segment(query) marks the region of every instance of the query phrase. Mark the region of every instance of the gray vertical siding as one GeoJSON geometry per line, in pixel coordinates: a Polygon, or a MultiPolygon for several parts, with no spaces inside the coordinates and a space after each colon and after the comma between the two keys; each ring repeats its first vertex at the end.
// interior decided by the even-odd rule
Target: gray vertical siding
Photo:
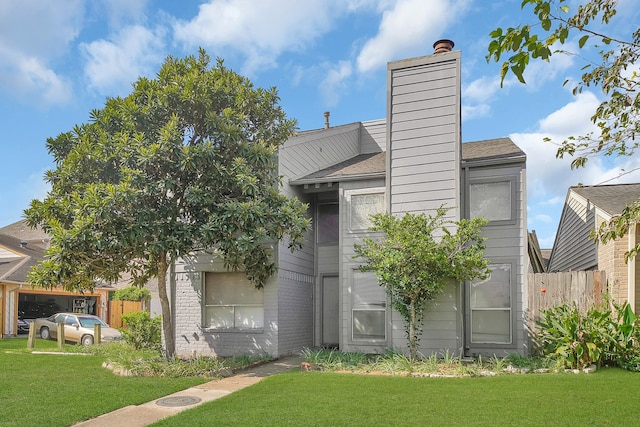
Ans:
{"type": "Polygon", "coordinates": [[[581,196],[569,190],[567,198],[561,217],[549,265],[549,272],[574,270],[581,271],[597,267],[597,248],[589,237],[590,231],[595,225],[595,208],[581,196]]]}
{"type": "MultiPolygon", "coordinates": [[[[371,180],[350,182],[344,182],[340,184],[340,222],[341,226],[339,267],[341,288],[340,303],[341,311],[340,348],[346,351],[350,351],[370,353],[382,353],[389,347],[390,339],[385,342],[356,342],[352,340],[351,320],[352,300],[352,283],[353,271],[357,269],[362,262],[355,258],[354,245],[359,242],[365,237],[376,237],[377,234],[363,230],[351,231],[349,227],[349,213],[350,207],[347,202],[345,195],[347,191],[371,189],[374,193],[376,189],[385,192],[384,179],[371,180]]],[[[389,336],[391,324],[390,309],[387,309],[387,321],[388,325],[387,336],[389,336]]]]}
{"type": "Polygon", "coordinates": [[[451,208],[450,217],[455,220],[459,219],[460,164],[460,53],[458,51],[390,63],[388,67],[388,82],[387,153],[387,186],[391,213],[415,212],[430,212],[443,204],[451,208]]]}
{"type": "Polygon", "coordinates": [[[515,183],[515,222],[490,224],[484,227],[483,236],[487,238],[486,243],[485,257],[493,263],[514,262],[515,274],[512,294],[514,298],[512,306],[512,316],[513,320],[512,329],[512,344],[495,346],[486,345],[469,348],[471,353],[491,354],[504,353],[505,347],[512,348],[511,352],[527,353],[528,337],[526,332],[527,294],[527,267],[528,263],[527,244],[526,203],[526,171],[524,163],[497,166],[470,168],[468,175],[469,181],[478,180],[500,180],[500,178],[513,178],[515,183]]]}
{"type": "MultiPolygon", "coordinates": [[[[460,164],[461,150],[460,127],[460,52],[457,51],[389,63],[388,70],[387,131],[387,203],[389,211],[394,214],[411,213],[432,213],[437,208],[443,205],[450,208],[449,215],[450,220],[460,220],[460,164]]],[[[423,354],[445,351],[458,352],[462,346],[462,320],[460,306],[460,285],[452,284],[433,304],[426,315],[420,349],[423,354]]],[[[407,349],[404,319],[396,312],[392,313],[392,347],[400,349],[407,349]]]]}

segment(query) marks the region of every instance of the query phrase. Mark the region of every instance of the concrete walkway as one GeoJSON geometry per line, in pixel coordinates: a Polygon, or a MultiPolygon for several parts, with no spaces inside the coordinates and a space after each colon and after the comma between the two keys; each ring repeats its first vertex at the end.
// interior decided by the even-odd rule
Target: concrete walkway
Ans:
{"type": "Polygon", "coordinates": [[[304,359],[299,356],[287,356],[274,361],[242,371],[235,375],[224,379],[210,381],[144,404],[128,406],[86,421],[76,424],[77,427],[143,427],[180,412],[227,395],[237,390],[247,387],[256,383],[268,376],[288,371],[300,366],[304,359]]]}

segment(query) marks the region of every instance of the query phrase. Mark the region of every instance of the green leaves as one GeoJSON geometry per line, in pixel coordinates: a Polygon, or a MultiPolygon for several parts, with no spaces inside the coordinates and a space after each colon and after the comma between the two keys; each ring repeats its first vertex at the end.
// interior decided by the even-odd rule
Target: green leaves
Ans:
{"type": "MultiPolygon", "coordinates": [[[[510,72],[521,82],[525,83],[525,72],[532,58],[548,61],[553,54],[564,54],[579,58],[586,58],[588,53],[600,59],[585,59],[581,79],[572,90],[574,95],[579,95],[585,88],[600,87],[603,99],[590,119],[599,130],[588,134],[571,136],[560,143],[555,157],[562,158],[565,154],[575,157],[570,164],[572,169],[585,167],[590,158],[596,156],[633,156],[640,143],[635,139],[640,130],[640,76],[637,72],[630,72],[640,61],[640,29],[636,29],[624,39],[612,36],[604,33],[603,29],[616,14],[617,0],[591,0],[570,8],[566,0],[523,0],[522,8],[533,6],[534,23],[506,29],[498,28],[490,32],[487,61],[500,62],[503,55],[509,55],[507,61],[503,61],[500,67],[501,87],[510,72]],[[552,46],[567,45],[578,36],[577,48],[586,52],[570,52],[560,48],[552,50],[552,46]]],[[[620,220],[616,219],[604,229],[613,230],[619,229],[617,223],[631,224],[639,219],[628,210],[620,220]]],[[[640,243],[627,254],[631,257],[640,250],[640,243]]],[[[606,231],[602,237],[619,235],[606,231]]]]}
{"type": "MultiPolygon", "coordinates": [[[[257,286],[262,286],[276,269],[269,247],[286,238],[292,250],[299,248],[310,225],[304,203],[278,194],[280,178],[277,174],[277,150],[295,130],[296,122],[288,118],[280,106],[276,89],[254,88],[249,80],[224,67],[222,59],[213,64],[203,49],[198,55],[181,58],[168,57],[154,79],[141,78],[134,84],[132,93],[124,98],[109,98],[103,108],[91,112],[91,121],[47,141],[47,147],[57,166],[46,174],[52,189],[42,201],[33,201],[25,213],[29,224],[41,226],[52,235],[52,245],[46,252],[46,259],[30,275],[31,284],[48,287],[61,285],[70,290],[90,289],[100,280],[116,280],[123,271],[132,275],[135,284],[144,284],[147,279],[157,275],[162,288],[166,275],[164,269],[172,260],[199,250],[216,249],[230,269],[242,269],[257,286]]],[[[169,304],[163,304],[163,320],[170,323],[169,304]]],[[[172,328],[164,328],[166,336],[172,328]]]]}
{"type": "Polygon", "coordinates": [[[441,294],[447,284],[453,281],[463,281],[486,277],[488,273],[488,261],[483,258],[484,246],[480,228],[488,222],[480,218],[453,222],[446,219],[447,208],[441,207],[432,215],[408,213],[400,217],[387,214],[376,214],[371,216],[373,224],[371,230],[383,232],[383,237],[379,239],[364,238],[362,244],[355,245],[355,257],[364,260],[359,270],[374,272],[380,285],[384,287],[390,298],[391,304],[405,319],[412,357],[415,358],[419,342],[419,333],[427,304],[441,294]]]}
{"type": "Polygon", "coordinates": [[[543,311],[538,325],[540,330],[539,337],[545,355],[556,358],[567,368],[583,368],[593,364],[601,365],[607,362],[612,362],[629,369],[638,370],[638,365],[630,365],[630,361],[640,359],[640,344],[638,340],[640,333],[640,325],[627,302],[621,305],[603,303],[584,312],[579,311],[575,304],[564,304],[543,311]]]}

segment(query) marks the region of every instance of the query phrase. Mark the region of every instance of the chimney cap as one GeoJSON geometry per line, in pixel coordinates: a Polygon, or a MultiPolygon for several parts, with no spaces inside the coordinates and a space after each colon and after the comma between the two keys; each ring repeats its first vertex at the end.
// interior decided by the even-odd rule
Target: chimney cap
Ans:
{"type": "Polygon", "coordinates": [[[433,44],[434,52],[435,54],[439,53],[448,52],[452,50],[455,45],[455,44],[452,40],[446,39],[440,39],[433,44]]]}

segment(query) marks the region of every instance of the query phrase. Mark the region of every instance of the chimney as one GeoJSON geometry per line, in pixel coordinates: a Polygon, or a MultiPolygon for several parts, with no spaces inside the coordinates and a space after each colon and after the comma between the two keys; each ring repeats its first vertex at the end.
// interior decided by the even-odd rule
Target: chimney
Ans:
{"type": "Polygon", "coordinates": [[[450,40],[446,39],[443,39],[436,41],[433,45],[434,50],[434,54],[444,53],[445,52],[449,52],[453,49],[454,45],[454,42],[450,40]]]}
{"type": "Polygon", "coordinates": [[[328,111],[324,112],[325,123],[324,127],[325,129],[329,129],[330,127],[329,119],[330,113],[331,112],[328,111]]]}

